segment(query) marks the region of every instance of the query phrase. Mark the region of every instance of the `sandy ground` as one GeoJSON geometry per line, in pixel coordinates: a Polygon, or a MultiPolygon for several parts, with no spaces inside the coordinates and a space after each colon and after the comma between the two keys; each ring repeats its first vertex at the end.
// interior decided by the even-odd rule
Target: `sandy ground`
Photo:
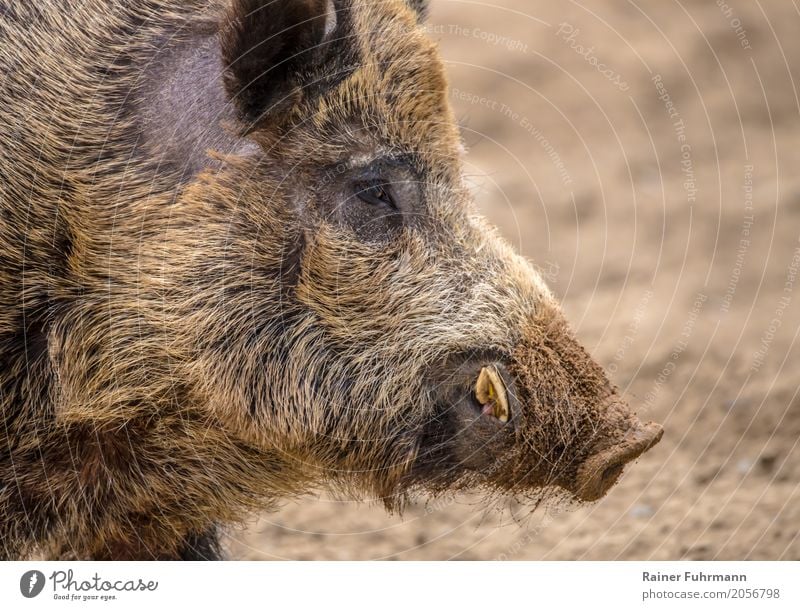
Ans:
{"type": "Polygon", "coordinates": [[[469,148],[469,171],[481,209],[498,224],[507,238],[543,269],[578,333],[643,417],[663,422],[666,432],[662,443],[630,468],[619,485],[600,503],[578,509],[539,511],[520,525],[510,513],[486,513],[478,497],[419,504],[400,517],[387,515],[380,507],[313,496],[261,517],[225,538],[232,557],[255,559],[800,559],[800,348],[797,340],[800,329],[800,105],[795,77],[800,76],[800,11],[794,2],[765,0],[585,2],[498,0],[498,4],[434,0],[429,28],[448,64],[453,99],[469,148]]]}

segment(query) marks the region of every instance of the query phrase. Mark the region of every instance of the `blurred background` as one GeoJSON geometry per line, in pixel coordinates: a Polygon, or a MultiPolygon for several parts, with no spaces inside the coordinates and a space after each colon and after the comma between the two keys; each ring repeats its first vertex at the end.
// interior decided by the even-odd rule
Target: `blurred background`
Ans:
{"type": "Polygon", "coordinates": [[[800,559],[800,169],[800,10],[794,0],[587,1],[499,0],[495,3],[433,0],[427,31],[439,44],[449,74],[451,98],[469,147],[468,171],[480,208],[518,249],[541,269],[587,348],[602,363],[641,417],[662,422],[666,431],[662,443],[639,460],[605,499],[590,507],[542,509],[520,524],[513,513],[486,513],[479,498],[465,497],[419,503],[400,517],[386,514],[380,506],[337,500],[328,496],[308,497],[256,518],[224,539],[232,558],[248,559],[800,559]]]}

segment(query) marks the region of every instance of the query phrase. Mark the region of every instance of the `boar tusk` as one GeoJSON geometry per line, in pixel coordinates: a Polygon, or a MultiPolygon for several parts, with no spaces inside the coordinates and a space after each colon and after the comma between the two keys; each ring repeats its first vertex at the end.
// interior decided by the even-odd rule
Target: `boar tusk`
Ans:
{"type": "Polygon", "coordinates": [[[482,368],[478,377],[475,387],[475,396],[478,401],[484,408],[484,413],[490,413],[503,423],[507,422],[510,414],[507,395],[505,386],[500,375],[495,367],[490,365],[482,368]]]}

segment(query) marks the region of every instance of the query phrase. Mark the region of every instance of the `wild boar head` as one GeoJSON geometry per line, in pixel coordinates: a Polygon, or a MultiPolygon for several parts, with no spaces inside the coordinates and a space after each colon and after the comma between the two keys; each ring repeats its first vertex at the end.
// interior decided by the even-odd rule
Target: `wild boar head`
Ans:
{"type": "Polygon", "coordinates": [[[604,495],[626,464],[656,443],[662,434],[658,424],[642,424],[626,407],[601,370],[573,338],[554,299],[537,271],[510,248],[475,210],[463,177],[461,140],[448,100],[447,84],[437,51],[420,27],[422,7],[399,0],[376,2],[235,0],[219,31],[225,94],[235,111],[237,135],[248,144],[186,190],[178,230],[200,255],[169,264],[175,290],[176,334],[191,338],[191,366],[207,402],[231,434],[247,439],[273,457],[272,477],[341,487],[398,505],[411,492],[477,488],[527,497],[552,487],[588,502],[604,495]]]}

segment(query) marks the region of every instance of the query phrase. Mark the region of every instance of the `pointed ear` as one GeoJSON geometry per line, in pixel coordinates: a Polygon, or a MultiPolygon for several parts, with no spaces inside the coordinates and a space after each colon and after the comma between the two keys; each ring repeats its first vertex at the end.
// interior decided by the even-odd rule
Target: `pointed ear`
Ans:
{"type": "Polygon", "coordinates": [[[418,21],[420,22],[424,21],[427,17],[428,13],[428,7],[429,3],[428,0],[406,0],[407,4],[418,13],[418,21]]]}
{"type": "Polygon", "coordinates": [[[249,130],[257,124],[288,111],[302,96],[301,74],[311,68],[321,55],[321,48],[330,29],[335,25],[336,15],[332,0],[231,0],[226,22],[221,29],[220,36],[221,53],[225,68],[223,77],[226,91],[249,130]]]}

